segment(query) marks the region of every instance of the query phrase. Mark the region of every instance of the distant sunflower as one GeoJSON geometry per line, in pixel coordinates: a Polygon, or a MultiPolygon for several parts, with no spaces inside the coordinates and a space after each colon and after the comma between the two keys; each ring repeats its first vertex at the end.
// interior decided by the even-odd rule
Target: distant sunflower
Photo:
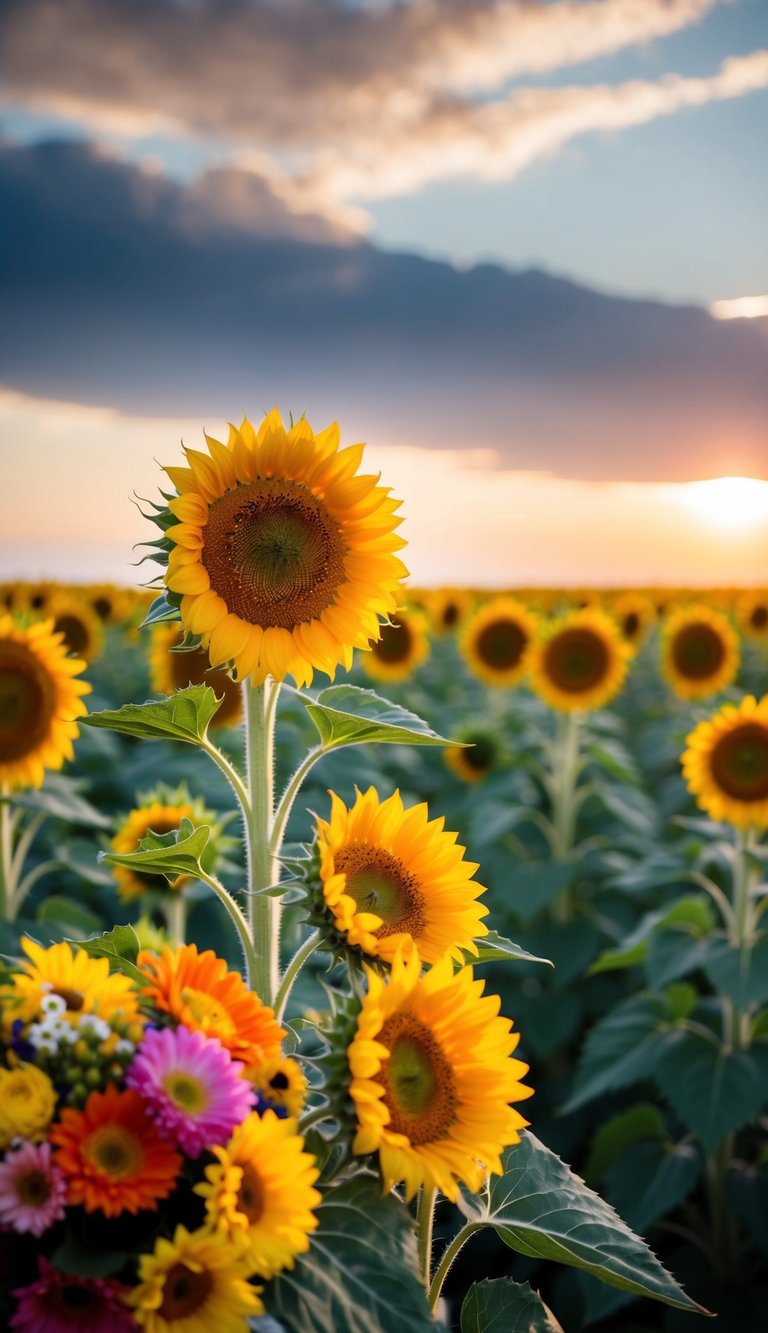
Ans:
{"type": "Polygon", "coordinates": [[[370,651],[360,660],[367,674],[375,680],[394,681],[407,680],[428,657],[430,649],[425,617],[417,611],[401,610],[390,616],[388,623],[381,626],[380,636],[377,641],[370,644],[370,651]]]}
{"type": "Polygon", "coordinates": [[[662,650],[662,672],[677,696],[685,700],[704,698],[723,689],[734,680],[739,666],[740,652],[738,636],[725,615],[705,605],[678,608],[668,616],[663,627],[662,650]]]}
{"type": "Polygon", "coordinates": [[[91,685],[75,678],[85,669],[84,661],[68,657],[60,636],[54,632],[51,619],[23,627],[7,615],[0,619],[0,785],[13,787],[42,785],[46,768],[60,769],[65,759],[73,758],[72,741],[80,734],[76,720],[87,712],[81,696],[91,691],[91,685]]]}
{"type": "Polygon", "coordinates": [[[651,600],[640,593],[626,592],[616,597],[612,604],[611,609],[619,625],[623,637],[635,648],[639,648],[655,621],[656,615],[654,606],[651,600]]]}
{"type": "Polygon", "coordinates": [[[743,633],[748,637],[764,644],[768,642],[768,591],[744,591],[736,600],[735,610],[739,625],[743,633]]]}
{"type": "Polygon", "coordinates": [[[463,859],[464,847],[457,845],[457,835],[444,830],[444,818],[429,820],[426,803],[405,809],[398,791],[382,802],[372,786],[348,809],[336,793],[331,793],[332,807],[330,821],[317,821],[317,847],[322,900],[334,930],[345,944],[390,962],[400,946],[412,939],[425,962],[433,963],[448,951],[458,960],[464,948],[476,953],[475,938],[488,932],[481,920],[489,910],[477,900],[485,889],[472,878],[479,866],[463,859]]]}
{"type": "Polygon", "coordinates": [[[149,655],[151,686],[154,692],[170,695],[187,686],[203,684],[210,686],[222,702],[211,723],[212,728],[235,725],[241,720],[243,712],[243,687],[223,668],[211,668],[207,651],[201,648],[184,651],[174,651],[184,640],[184,631],[175,623],[162,623],[152,627],[149,655]]]}
{"type": "Polygon", "coordinates": [[[271,1108],[280,1116],[298,1118],[302,1113],[305,1103],[308,1081],[298,1061],[289,1056],[273,1056],[245,1069],[244,1075],[255,1089],[258,1099],[258,1110],[271,1108]]]}
{"type": "Polygon", "coordinates": [[[60,590],[47,599],[45,614],[53,618],[54,632],[62,635],[67,652],[90,663],[101,655],[104,645],[104,635],[101,621],[86,598],[75,592],[60,590]]]}
{"type": "Polygon", "coordinates": [[[473,604],[473,596],[467,589],[453,588],[441,588],[427,591],[425,599],[431,626],[436,634],[450,634],[457,631],[473,604]]]}
{"type": "Polygon", "coordinates": [[[747,696],[737,705],[727,704],[710,719],[699,724],[687,738],[687,748],[682,757],[683,773],[689,788],[700,806],[715,820],[723,820],[743,829],[751,828],[762,830],[768,828],[768,695],[758,702],[754,696],[747,696]]]}
{"type": "Polygon", "coordinates": [[[480,606],[465,623],[460,636],[460,648],[470,670],[489,685],[507,687],[517,684],[528,671],[531,647],[536,635],[538,619],[520,602],[510,597],[496,597],[480,606]]]}
{"type": "Polygon", "coordinates": [[[546,627],[532,649],[531,682],[537,693],[553,708],[563,711],[596,709],[604,705],[617,694],[623,685],[632,649],[622,638],[614,621],[603,611],[591,608],[569,612],[546,627]]]}
{"type": "Polygon", "coordinates": [[[182,1225],[178,1225],[171,1239],[158,1237],[153,1253],[140,1255],[138,1282],[127,1298],[135,1319],[145,1333],[218,1333],[247,1333],[249,1317],[264,1313],[258,1290],[248,1282],[249,1268],[242,1237],[236,1245],[219,1232],[204,1227],[191,1233],[182,1225]]]}
{"type": "Polygon", "coordinates": [[[444,754],[446,764],[456,776],[465,782],[472,784],[482,781],[498,764],[501,753],[498,741],[490,730],[480,727],[467,726],[455,738],[456,744],[446,747],[444,754]]]}
{"type": "Polygon", "coordinates": [[[120,624],[128,619],[132,610],[133,595],[130,589],[106,583],[89,586],[82,591],[89,604],[102,623],[111,625],[120,624]]]}
{"type": "Polygon", "coordinates": [[[233,663],[240,678],[248,676],[255,682],[292,675],[300,685],[310,683],[315,669],[333,676],[338,665],[350,666],[354,647],[363,649],[378,638],[380,619],[395,611],[400,580],[408,572],[394,553],[405,544],[395,533],[399,504],[374,476],[355,475],[364,447],[358,444],[339,452],[339,428],[335,424],[316,435],[303,418],[286,432],[278,411],[271,411],[257,432],[246,418],[239,429],[231,427],[226,445],[206,435],[208,454],[186,449],[188,466],[165,469],[178,494],[167,506],[178,522],[164,533],[172,544],[165,579],[169,591],[179,597],[182,626],[201,638],[213,666],[233,663]]]}
{"type": "MultiPolygon", "coordinates": [[[[139,805],[122,819],[111,842],[112,851],[119,854],[130,854],[139,850],[139,843],[151,832],[160,835],[178,830],[184,818],[188,820],[196,827],[207,826],[214,830],[216,825],[216,816],[206,808],[201,799],[192,800],[184,786],[174,791],[161,786],[141,797],[139,805]]],[[[163,874],[145,873],[128,867],[113,866],[112,871],[117,882],[119,895],[125,901],[136,899],[151,890],[162,892],[177,892],[190,882],[190,877],[182,875],[170,882],[163,874]]]]}
{"type": "Polygon", "coordinates": [[[419,958],[413,951],[407,958],[397,954],[388,982],[368,968],[368,993],[361,1006],[356,1033],[348,1049],[349,1093],[358,1119],[353,1149],[356,1154],[378,1153],[385,1190],[402,1180],[409,1200],[421,1184],[436,1187],[451,1200],[457,1199],[459,1180],[475,1191],[479,1190],[485,1169],[500,1173],[502,1148],[519,1141],[519,1130],[528,1123],[509,1103],[527,1098],[533,1091],[518,1081],[528,1072],[528,1065],[511,1058],[519,1039],[508,1020],[499,1016],[497,996],[483,996],[483,985],[466,966],[455,972],[447,956],[421,977],[419,958]]]}

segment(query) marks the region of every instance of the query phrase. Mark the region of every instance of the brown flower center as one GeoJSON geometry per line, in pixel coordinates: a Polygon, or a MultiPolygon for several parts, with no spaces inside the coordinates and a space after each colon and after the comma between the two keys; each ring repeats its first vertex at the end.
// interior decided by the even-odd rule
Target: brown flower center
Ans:
{"type": "Polygon", "coordinates": [[[78,1012],[83,1008],[85,1001],[85,995],[80,991],[66,986],[52,987],[51,993],[57,995],[64,1000],[67,1010],[71,1012],[78,1012]]]}
{"type": "Polygon", "coordinates": [[[622,631],[625,637],[632,642],[638,634],[640,629],[640,618],[637,612],[629,612],[623,617],[622,624],[622,631]]]}
{"type": "Polygon", "coordinates": [[[113,605],[111,599],[103,595],[97,595],[92,600],[91,604],[94,610],[101,620],[105,621],[109,619],[112,613],[113,605]]]}
{"type": "Polygon", "coordinates": [[[768,608],[764,605],[759,605],[754,607],[749,618],[750,625],[753,629],[762,630],[768,626],[768,608]]]}
{"type": "Polygon", "coordinates": [[[610,659],[606,643],[598,633],[586,627],[566,628],[555,634],[546,646],[543,659],[544,671],[555,686],[567,693],[579,694],[591,690],[603,682],[609,669],[610,659]]]}
{"type": "Polygon", "coordinates": [[[168,1322],[179,1321],[197,1312],[206,1302],[214,1286],[213,1276],[207,1270],[195,1271],[182,1262],[178,1262],[169,1269],[163,1287],[163,1299],[157,1314],[168,1322]]]}
{"type": "Polygon", "coordinates": [[[21,759],[32,753],[47,738],[55,708],[55,692],[52,680],[43,666],[24,644],[3,639],[0,643],[0,763],[6,763],[21,759]]]}
{"type": "Polygon", "coordinates": [[[712,777],[721,791],[734,799],[746,801],[759,801],[768,799],[768,728],[757,722],[750,722],[738,726],[721,737],[714,746],[710,760],[712,777]]]}
{"type": "Polygon", "coordinates": [[[469,768],[477,772],[486,772],[491,768],[496,758],[496,747],[491,737],[487,736],[478,736],[471,739],[467,738],[470,743],[461,753],[464,761],[469,768]]]}
{"type": "Polygon", "coordinates": [[[390,1058],[384,1061],[377,1078],[385,1087],[384,1102],[390,1113],[389,1128],[396,1133],[404,1134],[414,1146],[433,1142],[445,1136],[454,1120],[457,1097],[454,1074],[440,1044],[428,1027],[411,1014],[398,1012],[385,1021],[377,1039],[390,1050],[390,1058]]]}
{"type": "Polygon", "coordinates": [[[695,622],[685,626],[676,633],[672,641],[671,650],[672,661],[678,673],[685,678],[695,680],[703,680],[715,674],[722,667],[726,653],[726,648],[721,635],[716,629],[706,623],[695,622]]]}
{"type": "Polygon", "coordinates": [[[18,1197],[23,1204],[38,1208],[50,1198],[50,1183],[48,1178],[41,1170],[32,1169],[16,1180],[15,1186],[18,1197]]]}
{"type": "Polygon", "coordinates": [[[244,1164],[242,1168],[242,1181],[238,1192],[236,1206],[238,1211],[246,1216],[250,1226],[258,1223],[263,1215],[265,1203],[264,1192],[260,1179],[251,1164],[244,1164]]]}
{"type": "Polygon", "coordinates": [[[211,504],[204,533],[203,563],[208,572],[213,590],[221,596],[230,612],[251,624],[293,630],[296,625],[314,620],[333,602],[335,592],[345,580],[344,559],[346,548],[340,525],[332,518],[322,501],[301,483],[264,478],[229,491],[211,504]]]}
{"type": "Polygon", "coordinates": [[[478,656],[485,665],[500,670],[508,670],[518,666],[528,642],[528,637],[523,628],[515,620],[501,619],[486,624],[478,635],[475,646],[478,656]]]}
{"type": "Polygon", "coordinates": [[[387,664],[395,665],[409,661],[413,639],[412,632],[407,624],[393,615],[390,623],[382,624],[379,640],[371,644],[371,651],[375,657],[387,664]]]}
{"type": "Polygon", "coordinates": [[[449,601],[443,608],[441,617],[442,625],[446,628],[450,628],[455,625],[459,618],[459,608],[455,602],[449,601]]]}
{"type": "Polygon", "coordinates": [[[55,617],[54,626],[54,631],[63,635],[64,643],[68,653],[80,656],[86,654],[91,645],[91,637],[87,625],[77,616],[73,613],[64,613],[55,617]]]}
{"type": "Polygon", "coordinates": [[[424,899],[415,877],[409,873],[401,860],[384,849],[365,843],[353,843],[341,849],[334,857],[335,869],[346,876],[346,892],[353,898],[360,912],[374,913],[382,918],[383,924],[374,932],[381,940],[395,933],[406,932],[418,939],[424,931],[424,899]]]}
{"type": "Polygon", "coordinates": [[[132,1177],[140,1170],[143,1160],[143,1154],[139,1139],[125,1127],[117,1124],[109,1124],[98,1127],[83,1142],[83,1153],[99,1172],[112,1180],[122,1180],[132,1177]]]}
{"type": "MultiPolygon", "coordinates": [[[[204,684],[210,686],[222,701],[212,723],[214,727],[228,725],[240,720],[242,713],[242,685],[231,678],[228,672],[219,668],[211,668],[208,653],[203,648],[191,651],[178,652],[169,650],[167,658],[173,689],[183,689],[190,685],[204,684]]],[[[184,631],[178,630],[174,647],[182,642],[184,631]]]]}

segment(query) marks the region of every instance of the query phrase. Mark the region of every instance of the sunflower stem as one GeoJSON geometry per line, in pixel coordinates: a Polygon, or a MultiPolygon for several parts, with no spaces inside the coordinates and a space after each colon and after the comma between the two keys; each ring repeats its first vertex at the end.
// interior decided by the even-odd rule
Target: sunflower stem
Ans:
{"type": "Polygon", "coordinates": [[[12,902],[13,890],[12,867],[12,817],[8,787],[4,783],[0,789],[0,920],[7,921],[12,920],[12,902]]]}
{"type": "Polygon", "coordinates": [[[461,1250],[474,1233],[482,1228],[482,1223],[466,1223],[454,1237],[444,1252],[429,1289],[428,1296],[430,1310],[434,1312],[441,1294],[445,1280],[452,1265],[461,1250]]]}
{"type": "Polygon", "coordinates": [[[246,786],[237,770],[222,751],[209,740],[207,736],[199,742],[201,748],[219,768],[229,783],[235,795],[241,810],[244,822],[248,821],[250,806],[249,794],[246,786]]]}
{"type": "MultiPolygon", "coordinates": [[[[572,710],[559,715],[557,738],[554,748],[551,789],[552,801],[553,850],[556,861],[565,861],[571,852],[575,841],[576,818],[579,804],[577,787],[579,772],[580,730],[578,714],[572,710]]],[[[570,888],[566,887],[559,896],[554,909],[555,919],[567,923],[571,915],[570,888]]]]}
{"type": "Polygon", "coordinates": [[[187,915],[187,905],[185,897],[181,891],[177,890],[167,897],[164,908],[167,930],[179,947],[185,943],[187,915]]]}
{"type": "Polygon", "coordinates": [[[316,930],[305,939],[290,961],[282,978],[274,1002],[274,1008],[277,1021],[281,1021],[294,983],[301,969],[321,940],[320,932],[316,930]]]}
{"type": "Polygon", "coordinates": [[[417,1201],[417,1229],[419,1266],[427,1295],[430,1291],[434,1215],[437,1193],[436,1188],[425,1184],[419,1189],[417,1201]]]}
{"type": "Polygon", "coordinates": [[[271,843],[271,851],[273,856],[279,856],[289,816],[296,797],[304,780],[313,767],[328,751],[330,747],[320,746],[311,750],[299,764],[286,787],[276,810],[273,825],[271,843]]]}
{"type": "MultiPolygon", "coordinates": [[[[753,924],[751,908],[751,888],[754,874],[749,855],[754,845],[754,839],[751,831],[737,830],[733,871],[733,907],[734,925],[732,942],[739,949],[741,974],[745,976],[749,968],[753,934],[753,924]]],[[[733,1002],[730,1007],[731,1025],[731,1044],[734,1049],[742,1049],[749,1045],[750,1010],[743,1011],[733,1002]]]]}
{"type": "Polygon", "coordinates": [[[245,717],[246,761],[249,799],[245,822],[248,874],[248,921],[254,964],[251,984],[265,1004],[271,1004],[279,985],[279,941],[281,904],[278,899],[260,892],[280,880],[281,864],[272,856],[271,843],[274,814],[274,726],[279,683],[268,680],[257,686],[248,681],[245,686],[245,717]]]}
{"type": "Polygon", "coordinates": [[[249,987],[255,989],[255,978],[257,971],[257,959],[252,940],[249,922],[245,915],[229,892],[219,880],[203,871],[197,871],[198,878],[210,887],[225,907],[234,925],[239,937],[244,956],[246,977],[249,987]]]}

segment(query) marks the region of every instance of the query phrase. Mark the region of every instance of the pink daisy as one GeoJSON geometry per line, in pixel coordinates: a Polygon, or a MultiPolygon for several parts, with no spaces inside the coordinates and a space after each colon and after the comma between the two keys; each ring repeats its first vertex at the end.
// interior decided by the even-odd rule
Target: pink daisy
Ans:
{"type": "Polygon", "coordinates": [[[12,1293],[18,1300],[18,1306],[10,1321],[9,1327],[19,1333],[85,1333],[133,1333],[137,1328],[136,1322],[119,1297],[128,1289],[111,1280],[91,1279],[60,1273],[41,1256],[39,1260],[39,1277],[37,1281],[12,1293]]]}
{"type": "Polygon", "coordinates": [[[51,1161],[51,1143],[33,1144],[25,1141],[20,1147],[8,1151],[0,1167],[0,1222],[20,1233],[30,1232],[38,1238],[54,1223],[65,1216],[66,1184],[63,1173],[51,1161]]]}
{"type": "Polygon", "coordinates": [[[174,1140],[189,1157],[197,1157],[207,1148],[226,1143],[235,1127],[242,1122],[252,1107],[255,1095],[251,1084],[241,1076],[245,1065],[233,1059],[217,1039],[181,1026],[177,1029],[148,1029],[126,1076],[126,1083],[141,1095],[160,1130],[174,1140]]]}

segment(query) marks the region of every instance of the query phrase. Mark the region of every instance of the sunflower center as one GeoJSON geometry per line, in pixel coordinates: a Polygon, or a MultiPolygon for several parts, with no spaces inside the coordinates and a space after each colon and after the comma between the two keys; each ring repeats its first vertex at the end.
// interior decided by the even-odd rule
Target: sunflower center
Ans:
{"type": "Polygon", "coordinates": [[[330,605],[339,586],[345,581],[344,559],[346,548],[340,525],[333,519],[323,502],[302,484],[285,480],[261,478],[228,491],[210,505],[202,561],[209,574],[212,589],[225,601],[229,612],[254,625],[294,630],[295,626],[318,618],[323,610],[330,605]]]}
{"type": "Polygon", "coordinates": [[[254,1225],[258,1223],[263,1215],[265,1202],[262,1184],[252,1165],[246,1163],[242,1168],[242,1180],[237,1196],[236,1206],[238,1211],[247,1217],[249,1225],[254,1225]]]}
{"type": "Polygon", "coordinates": [[[714,746],[710,760],[712,776],[720,789],[727,795],[739,800],[756,801],[768,799],[768,728],[758,723],[744,723],[722,736],[714,746]]]}
{"type": "Polygon", "coordinates": [[[54,632],[63,634],[65,646],[68,652],[80,656],[86,652],[90,644],[90,636],[87,625],[73,613],[63,613],[55,618],[54,632]]]}
{"type": "Polygon", "coordinates": [[[112,603],[110,599],[104,596],[98,596],[93,599],[92,604],[94,610],[102,621],[108,620],[112,613],[112,603]]]}
{"type": "Polygon", "coordinates": [[[78,1012],[84,1007],[85,999],[83,992],[66,986],[58,986],[51,989],[50,993],[58,996],[64,1000],[67,1010],[71,1012],[78,1012]]]}
{"type": "Polygon", "coordinates": [[[56,1283],[43,1297],[43,1303],[46,1310],[54,1315],[63,1313],[65,1319],[69,1324],[69,1316],[73,1316],[72,1323],[75,1327],[75,1317],[93,1313],[104,1314],[103,1302],[99,1292],[81,1282],[76,1277],[60,1278],[56,1283]]]}
{"type": "Polygon", "coordinates": [[[477,654],[484,664],[500,670],[506,670],[516,667],[519,663],[528,641],[528,637],[520,625],[514,621],[506,619],[499,619],[484,626],[477,638],[475,646],[477,654]]]}
{"type": "Polygon", "coordinates": [[[390,1057],[383,1064],[379,1078],[385,1087],[384,1102],[390,1113],[389,1127],[393,1132],[404,1134],[414,1146],[432,1142],[445,1136],[453,1122],[457,1098],[453,1071],[438,1041],[428,1027],[410,1014],[396,1013],[385,1022],[377,1039],[390,1050],[390,1057]]]}
{"type": "Polygon", "coordinates": [[[168,1073],[163,1080],[163,1087],[173,1102],[186,1113],[194,1115],[199,1114],[205,1110],[209,1103],[209,1094],[203,1083],[185,1070],[173,1070],[168,1073]]]}
{"type": "Polygon", "coordinates": [[[3,639],[0,643],[0,763],[11,762],[22,758],[34,751],[47,737],[55,706],[55,693],[51,679],[37,658],[22,644],[3,639]]]}
{"type": "Polygon", "coordinates": [[[189,1010],[195,1022],[216,1032],[217,1035],[223,1034],[229,1036],[235,1033],[235,1027],[227,1010],[212,996],[206,992],[190,987],[184,987],[181,993],[181,997],[184,1004],[189,1010]]]}
{"type": "Polygon", "coordinates": [[[142,1164],[143,1156],[139,1142],[135,1135],[122,1126],[113,1124],[99,1127],[83,1143],[83,1152],[93,1165],[104,1175],[114,1180],[126,1179],[136,1174],[142,1164]]]}
{"type": "Polygon", "coordinates": [[[752,628],[760,630],[765,629],[768,624],[768,607],[761,605],[757,605],[752,611],[750,617],[750,624],[752,628]]]}
{"type": "Polygon", "coordinates": [[[635,612],[629,612],[624,617],[622,623],[622,630],[624,635],[627,639],[632,640],[637,636],[640,628],[640,616],[635,612]]]}
{"type": "Polygon", "coordinates": [[[603,639],[591,629],[580,626],[558,632],[546,646],[543,662],[545,671],[553,683],[565,692],[577,694],[591,690],[603,681],[607,673],[610,661],[608,649],[603,639]]]}
{"type": "Polygon", "coordinates": [[[401,860],[384,849],[365,843],[346,845],[335,857],[335,868],[346,876],[346,892],[354,899],[359,911],[372,913],[382,918],[383,925],[374,932],[379,939],[400,932],[407,932],[416,938],[424,932],[424,899],[415,877],[409,873],[401,860]]]}
{"type": "Polygon", "coordinates": [[[197,1312],[206,1302],[214,1286],[213,1276],[208,1270],[196,1271],[182,1262],[178,1262],[169,1269],[163,1287],[163,1300],[158,1309],[158,1315],[169,1322],[178,1321],[197,1312]]]}
{"type": "Polygon", "coordinates": [[[410,655],[412,642],[412,635],[408,625],[392,616],[392,621],[381,626],[379,640],[371,644],[371,650],[375,657],[389,664],[397,664],[407,661],[410,655]]]}
{"type": "Polygon", "coordinates": [[[478,736],[473,738],[467,748],[462,751],[462,756],[468,767],[477,772],[485,772],[491,767],[496,757],[496,747],[492,739],[486,736],[478,736]]]}
{"type": "Polygon", "coordinates": [[[711,626],[703,623],[693,623],[681,629],[674,637],[672,644],[672,659],[675,667],[681,676],[696,680],[705,679],[715,674],[723,664],[725,657],[725,645],[720,634],[711,626]]]}
{"type": "Polygon", "coordinates": [[[21,1203],[38,1208],[50,1198],[50,1182],[45,1173],[37,1169],[32,1169],[16,1180],[15,1187],[17,1195],[21,1203]]]}

